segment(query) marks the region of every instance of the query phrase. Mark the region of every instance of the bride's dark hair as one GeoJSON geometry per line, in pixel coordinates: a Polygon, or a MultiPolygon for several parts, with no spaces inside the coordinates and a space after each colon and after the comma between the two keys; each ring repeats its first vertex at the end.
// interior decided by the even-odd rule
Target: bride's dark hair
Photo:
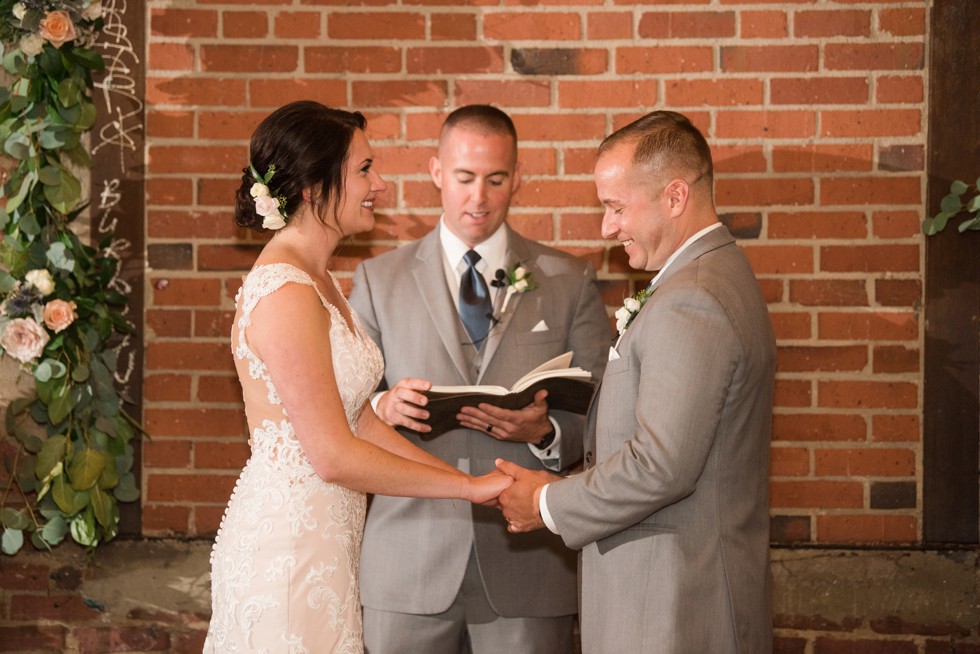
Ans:
{"type": "MultiPolygon", "coordinates": [[[[276,171],[269,184],[271,195],[285,198],[285,206],[279,208],[287,221],[303,203],[303,189],[311,188],[316,195],[309,200],[317,207],[317,217],[324,221],[324,207],[330,207],[331,215],[335,215],[343,196],[345,178],[344,173],[354,129],[364,130],[367,121],[361,113],[330,108],[313,101],[297,101],[286,105],[272,113],[259,124],[251,138],[249,162],[260,176],[265,176],[272,165],[276,171]]],[[[256,181],[247,166],[243,169],[242,182],[236,193],[235,221],[239,226],[265,231],[262,225],[263,217],[257,214],[254,199],[249,192],[256,181]]]]}

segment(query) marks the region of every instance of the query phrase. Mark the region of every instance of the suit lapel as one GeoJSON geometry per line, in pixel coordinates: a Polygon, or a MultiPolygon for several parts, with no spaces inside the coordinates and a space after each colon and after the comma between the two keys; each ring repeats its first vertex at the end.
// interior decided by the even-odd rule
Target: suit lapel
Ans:
{"type": "MultiPolygon", "coordinates": [[[[506,311],[502,311],[506,295],[506,287],[498,291],[494,304],[494,316],[500,318],[490,330],[484,349],[478,383],[488,369],[495,353],[521,303],[522,293],[514,293],[507,304],[506,311]]],[[[505,225],[507,232],[507,251],[506,264],[508,268],[515,263],[520,262],[533,274],[536,270],[534,262],[530,260],[530,253],[523,238],[505,225]]]]}
{"type": "Polygon", "coordinates": [[[417,251],[415,264],[411,272],[420,292],[421,297],[434,328],[443,342],[446,351],[463,379],[470,379],[459,328],[460,320],[447,284],[443,261],[444,257],[437,228],[424,238],[417,251]]]}

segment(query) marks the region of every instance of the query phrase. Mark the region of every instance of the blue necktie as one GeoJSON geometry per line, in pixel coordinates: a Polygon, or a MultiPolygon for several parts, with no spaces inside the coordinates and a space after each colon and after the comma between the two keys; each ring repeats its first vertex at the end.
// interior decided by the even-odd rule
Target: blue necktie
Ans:
{"type": "Polygon", "coordinates": [[[459,295],[459,310],[460,316],[474,346],[479,348],[489,331],[492,309],[487,285],[483,276],[475,267],[476,263],[482,258],[475,250],[470,250],[463,256],[468,268],[462,273],[459,295]]]}

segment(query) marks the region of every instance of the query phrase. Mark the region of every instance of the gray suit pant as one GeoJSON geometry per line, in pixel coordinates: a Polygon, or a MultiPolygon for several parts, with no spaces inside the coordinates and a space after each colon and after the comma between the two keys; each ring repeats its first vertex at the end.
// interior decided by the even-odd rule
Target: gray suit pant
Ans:
{"type": "Polygon", "coordinates": [[[534,618],[507,618],[497,615],[487,600],[474,552],[471,553],[463,582],[456,598],[448,610],[440,614],[420,615],[382,611],[364,607],[364,629],[366,654],[571,654],[575,651],[573,636],[574,616],[534,618]]]}

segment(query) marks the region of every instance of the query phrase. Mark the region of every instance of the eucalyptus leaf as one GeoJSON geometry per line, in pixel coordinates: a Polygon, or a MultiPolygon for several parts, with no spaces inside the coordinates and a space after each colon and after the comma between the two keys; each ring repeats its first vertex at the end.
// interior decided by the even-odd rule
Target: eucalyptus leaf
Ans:
{"type": "Polygon", "coordinates": [[[95,514],[96,519],[101,526],[106,527],[111,526],[113,521],[112,510],[113,501],[112,497],[96,486],[89,492],[90,502],[95,514]]]}
{"type": "Polygon", "coordinates": [[[77,453],[71,462],[68,472],[72,488],[81,491],[89,489],[95,485],[106,465],[106,458],[102,453],[95,450],[87,449],[77,453]]]}
{"type": "Polygon", "coordinates": [[[67,384],[56,386],[48,404],[48,418],[52,424],[59,424],[65,419],[71,410],[74,404],[68,390],[67,384]]]}
{"type": "Polygon", "coordinates": [[[17,510],[10,507],[4,507],[0,512],[0,521],[4,527],[21,530],[27,529],[31,523],[24,510],[17,510]]]}
{"type": "Polygon", "coordinates": [[[89,377],[90,373],[88,366],[82,362],[72,368],[71,376],[73,381],[80,383],[87,381],[89,377]]]}
{"type": "Polygon", "coordinates": [[[46,258],[51,264],[57,268],[71,272],[75,265],[75,261],[70,252],[63,243],[57,242],[51,244],[46,253],[46,258]]]}
{"type": "Polygon", "coordinates": [[[113,490],[113,494],[119,502],[131,502],[136,501],[139,497],[139,491],[136,485],[133,473],[127,473],[120,478],[120,482],[113,490]]]}
{"type": "Polygon", "coordinates": [[[68,142],[66,138],[68,134],[64,130],[50,129],[41,133],[38,141],[42,148],[46,150],[57,150],[64,147],[68,142]]]}
{"type": "Polygon", "coordinates": [[[64,107],[70,107],[78,104],[83,88],[77,79],[70,77],[60,81],[57,88],[58,98],[64,107]]]}
{"type": "Polygon", "coordinates": [[[81,186],[79,180],[66,170],[62,170],[61,184],[54,186],[44,186],[44,196],[51,205],[55,209],[61,213],[68,213],[79,202],[81,195],[81,186]]]}
{"type": "Polygon", "coordinates": [[[51,493],[54,500],[60,510],[67,515],[71,515],[75,513],[75,501],[76,493],[67,482],[64,475],[60,475],[53,480],[51,493]]]}
{"type": "Polygon", "coordinates": [[[963,207],[959,194],[949,194],[942,199],[940,207],[941,211],[950,214],[957,214],[963,207]]]}
{"type": "Polygon", "coordinates": [[[59,435],[50,437],[45,441],[36,459],[34,467],[34,473],[38,479],[43,479],[47,478],[57,465],[62,465],[66,452],[67,439],[63,436],[59,435]]]}
{"type": "Polygon", "coordinates": [[[64,518],[60,516],[52,516],[40,531],[41,535],[45,542],[51,545],[57,545],[63,541],[68,531],[68,524],[64,518]]]}
{"type": "Polygon", "coordinates": [[[12,529],[4,527],[2,535],[0,538],[0,549],[5,554],[10,555],[14,555],[23,547],[24,541],[23,531],[18,529],[12,529]]]}
{"type": "Polygon", "coordinates": [[[969,187],[966,183],[960,180],[954,180],[950,186],[950,193],[958,196],[961,195],[967,191],[969,187]]]}
{"type": "Polygon", "coordinates": [[[61,166],[56,164],[43,167],[38,172],[38,178],[41,183],[47,185],[59,185],[61,182],[61,166]]]}
{"type": "Polygon", "coordinates": [[[69,527],[72,538],[78,543],[87,547],[92,547],[98,544],[98,539],[93,516],[90,511],[85,511],[84,513],[77,516],[71,521],[69,527]]]}
{"type": "Polygon", "coordinates": [[[106,464],[97,482],[98,487],[102,489],[111,489],[115,487],[120,483],[120,479],[117,468],[116,459],[113,457],[105,457],[106,464]]]}

